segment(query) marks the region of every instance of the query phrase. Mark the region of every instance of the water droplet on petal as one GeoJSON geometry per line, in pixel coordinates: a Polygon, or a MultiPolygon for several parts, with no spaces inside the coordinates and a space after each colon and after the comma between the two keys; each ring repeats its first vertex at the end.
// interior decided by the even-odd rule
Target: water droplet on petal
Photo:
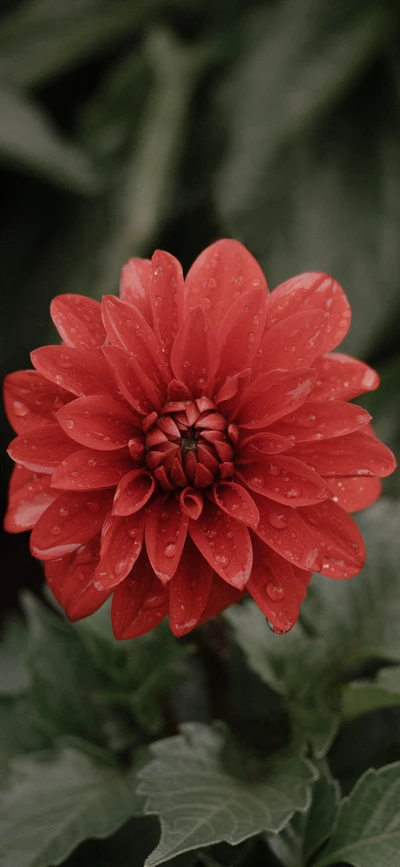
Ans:
{"type": "Polygon", "coordinates": [[[21,402],[16,400],[13,406],[15,414],[19,417],[23,417],[27,415],[29,411],[27,406],[21,402]]]}
{"type": "Polygon", "coordinates": [[[223,554],[217,554],[215,557],[216,562],[223,568],[224,568],[229,565],[229,560],[227,556],[223,554]]]}
{"type": "Polygon", "coordinates": [[[280,601],[284,596],[284,588],[271,582],[267,583],[267,593],[271,600],[276,601],[280,601]]]}
{"type": "Polygon", "coordinates": [[[277,529],[284,529],[287,525],[286,517],[282,514],[277,512],[271,512],[269,519],[271,525],[277,529]]]}
{"type": "Polygon", "coordinates": [[[169,544],[168,543],[164,549],[164,556],[170,559],[173,558],[176,554],[177,550],[177,546],[174,542],[169,544]]]}
{"type": "Polygon", "coordinates": [[[292,486],[285,494],[286,498],[296,498],[300,496],[301,494],[301,488],[298,486],[292,486]]]}
{"type": "Polygon", "coordinates": [[[64,422],[65,427],[66,427],[69,429],[73,429],[74,425],[74,421],[71,419],[66,419],[64,422]]]}
{"type": "Polygon", "coordinates": [[[281,470],[276,466],[272,464],[268,466],[268,471],[271,476],[277,476],[280,474],[281,470]]]}
{"type": "Polygon", "coordinates": [[[51,529],[51,533],[54,535],[59,535],[62,531],[62,527],[58,525],[54,525],[51,529]]]}

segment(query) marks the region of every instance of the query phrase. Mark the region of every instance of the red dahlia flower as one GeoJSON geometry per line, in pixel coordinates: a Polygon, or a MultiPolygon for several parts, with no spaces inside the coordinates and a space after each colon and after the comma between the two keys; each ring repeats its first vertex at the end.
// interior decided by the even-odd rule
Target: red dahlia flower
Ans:
{"type": "Polygon", "coordinates": [[[122,271],[120,298],[105,296],[101,303],[74,294],[56,297],[50,313],[64,343],[32,352],[34,370],[15,372],[5,379],[5,402],[10,421],[18,435],[8,447],[15,464],[5,527],[12,532],[32,529],[31,552],[44,563],[48,584],[71,620],[82,618],[97,610],[112,593],[112,624],[116,638],[132,638],[150,630],[169,613],[171,630],[181,636],[249,593],[278,633],[289,630],[295,622],[313,569],[333,578],[349,578],[361,570],[365,556],[361,534],[348,513],[370,506],[380,495],[380,478],[391,473],[396,465],[392,453],[373,436],[368,412],[347,401],[378,386],[378,375],[365,364],[349,356],[331,352],[344,339],[350,324],[350,307],[341,286],[325,274],[307,273],[286,281],[269,295],[264,275],[251,255],[238,241],[221,240],[202,252],[183,281],[181,266],[173,256],[157,250],[151,261],[131,259],[122,271]]]}

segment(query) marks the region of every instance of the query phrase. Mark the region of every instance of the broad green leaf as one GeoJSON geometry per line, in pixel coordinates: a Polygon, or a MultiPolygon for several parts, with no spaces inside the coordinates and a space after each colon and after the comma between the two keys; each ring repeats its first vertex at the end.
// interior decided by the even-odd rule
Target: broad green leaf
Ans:
{"type": "Polygon", "coordinates": [[[394,6],[367,3],[335,3],[321,15],[321,3],[317,0],[301,3],[291,0],[276,6],[274,20],[282,19],[279,27],[266,25],[257,45],[251,40],[220,100],[225,110],[227,143],[216,184],[216,201],[225,231],[246,243],[262,263],[271,287],[301,271],[320,270],[333,274],[345,288],[353,309],[353,326],[343,347],[355,355],[366,356],[373,348],[398,299],[400,260],[395,242],[400,215],[400,146],[398,117],[392,81],[383,71],[372,89],[368,82],[339,108],[336,104],[343,88],[355,87],[354,74],[358,76],[363,65],[369,63],[381,46],[385,28],[393,23],[394,6]]]}
{"type": "Polygon", "coordinates": [[[85,751],[65,745],[59,749],[18,758],[12,764],[12,773],[5,787],[0,793],[0,867],[45,867],[61,863],[80,842],[90,837],[105,837],[111,834],[131,817],[141,811],[141,799],[134,793],[135,771],[123,773],[102,751],[85,751]]]}
{"type": "Polygon", "coordinates": [[[383,659],[400,663],[400,535],[398,531],[400,519],[400,503],[383,498],[357,518],[367,547],[367,562],[360,575],[348,581],[336,581],[316,575],[313,579],[308,597],[302,609],[302,622],[311,634],[323,636],[327,643],[332,667],[340,666],[343,671],[368,659],[383,659]]]}
{"type": "Polygon", "coordinates": [[[264,770],[258,782],[235,778],[230,775],[222,763],[221,754],[224,744],[223,735],[219,731],[198,723],[189,723],[182,726],[182,734],[153,744],[151,750],[154,756],[152,762],[139,772],[140,783],[137,793],[147,795],[145,813],[158,815],[161,823],[161,838],[158,846],[146,861],[147,867],[151,867],[181,853],[223,841],[234,845],[264,830],[277,831],[288,821],[295,811],[308,809],[310,793],[309,786],[315,776],[314,769],[307,761],[290,749],[270,756],[263,766],[264,770]]]}
{"type": "Polygon", "coordinates": [[[331,744],[339,726],[339,697],[336,688],[332,688],[331,677],[327,675],[328,646],[322,637],[309,638],[304,632],[301,625],[297,624],[289,634],[279,638],[268,629],[264,616],[252,601],[248,600],[239,606],[232,607],[225,613],[225,617],[233,628],[236,640],[243,651],[251,667],[270,687],[285,697],[289,712],[294,738],[311,742],[315,755],[323,756],[331,744]]]}
{"type": "Polygon", "coordinates": [[[339,784],[332,777],[325,761],[320,761],[317,765],[320,775],[313,785],[312,790],[312,800],[310,808],[307,812],[295,814],[288,825],[277,835],[269,835],[267,839],[272,850],[278,859],[287,867],[304,867],[311,857],[330,835],[336,816],[340,794],[339,784]]]}
{"type": "Polygon", "coordinates": [[[5,159],[51,181],[81,193],[92,193],[98,189],[99,180],[87,156],[71,144],[67,143],[53,128],[42,109],[19,93],[0,87],[0,113],[1,117],[0,138],[0,155],[5,159]]]}
{"type": "Polygon", "coordinates": [[[31,702],[42,722],[43,730],[52,738],[62,735],[74,735],[102,745],[107,743],[106,734],[107,720],[104,710],[104,705],[99,696],[103,683],[77,635],[71,626],[32,596],[26,595],[23,600],[28,622],[30,661],[32,675],[31,702]]]}
{"type": "Polygon", "coordinates": [[[98,671],[104,672],[108,680],[101,692],[104,698],[117,706],[125,707],[144,730],[154,735],[159,732],[163,725],[164,719],[160,700],[172,683],[177,680],[178,674],[176,663],[188,652],[174,637],[165,622],[151,632],[132,641],[116,642],[112,632],[110,614],[110,604],[105,604],[97,613],[75,624],[74,629],[79,635],[98,671]]]}
{"type": "Polygon", "coordinates": [[[358,867],[376,867],[380,865],[387,867],[398,867],[400,860],[400,761],[377,770],[369,770],[358,782],[349,796],[342,801],[330,841],[315,863],[315,867],[327,867],[341,862],[358,867]]]}
{"type": "Polygon", "coordinates": [[[400,706],[400,666],[386,668],[379,671],[375,680],[361,680],[347,684],[342,693],[342,715],[347,719],[380,709],[400,706]]]}
{"type": "Polygon", "coordinates": [[[27,632],[26,628],[21,620],[15,618],[7,621],[0,642],[0,695],[5,695],[14,696],[23,692],[28,688],[29,682],[29,671],[27,661],[27,632]]]}
{"type": "Polygon", "coordinates": [[[50,739],[43,730],[40,719],[34,712],[28,697],[22,695],[17,697],[5,696],[0,696],[0,773],[5,774],[10,759],[23,753],[37,751],[51,746],[50,739]]]}
{"type": "Polygon", "coordinates": [[[32,0],[19,5],[18,9],[3,20],[0,32],[0,77],[19,86],[33,86],[52,78],[97,53],[108,52],[117,41],[126,40],[152,12],[163,4],[163,0],[113,0],[111,7],[108,0],[76,0],[66,3],[61,0],[32,0]]]}

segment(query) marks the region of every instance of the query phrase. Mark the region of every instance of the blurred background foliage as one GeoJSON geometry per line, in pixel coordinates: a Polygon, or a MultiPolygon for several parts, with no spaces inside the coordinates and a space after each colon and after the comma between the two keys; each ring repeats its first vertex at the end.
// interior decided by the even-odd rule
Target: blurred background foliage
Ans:
{"type": "MultiPolygon", "coordinates": [[[[130,255],[148,256],[159,246],[179,257],[186,268],[205,245],[222,236],[238,237],[259,258],[271,287],[302,270],[325,270],[343,284],[353,307],[353,326],[343,348],[375,365],[382,375],[382,388],[364,402],[376,418],[377,433],[394,449],[400,447],[400,351],[399,347],[400,279],[400,109],[399,2],[392,0],[184,0],[3,0],[0,15],[0,148],[2,189],[0,238],[2,373],[29,365],[29,350],[54,339],[47,308],[53,295],[72,291],[97,297],[117,290],[120,267],[130,255]]],[[[34,586],[40,579],[40,566],[28,557],[27,539],[9,537],[4,543],[4,603],[14,603],[20,584],[34,586]]],[[[3,496],[11,466],[7,459],[2,472],[3,496]]],[[[398,493],[398,476],[386,489],[398,493]]]]}

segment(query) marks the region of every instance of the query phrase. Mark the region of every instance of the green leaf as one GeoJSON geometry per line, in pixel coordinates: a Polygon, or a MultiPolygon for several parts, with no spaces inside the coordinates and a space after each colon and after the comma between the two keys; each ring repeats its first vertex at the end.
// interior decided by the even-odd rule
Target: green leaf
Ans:
{"type": "Polygon", "coordinates": [[[0,844],[0,865],[6,867],[43,867],[60,864],[79,843],[89,837],[105,837],[112,833],[137,812],[141,810],[141,799],[133,793],[135,770],[124,774],[100,751],[84,751],[66,746],[55,750],[15,759],[12,764],[12,774],[5,789],[1,793],[0,844]]]}
{"type": "Polygon", "coordinates": [[[14,696],[24,692],[28,687],[30,678],[27,660],[27,631],[22,621],[15,618],[7,621],[2,636],[0,646],[0,694],[14,696]]]}
{"type": "Polygon", "coordinates": [[[400,144],[398,118],[391,78],[383,71],[372,88],[368,79],[342,107],[335,106],[343,88],[354,84],[354,79],[379,51],[387,27],[395,26],[394,5],[336,2],[322,15],[319,0],[307,0],[306,4],[288,0],[276,7],[273,27],[266,23],[256,48],[252,39],[220,98],[225,109],[227,145],[216,184],[216,201],[225,231],[246,243],[262,263],[271,286],[303,271],[320,270],[333,274],[344,286],[353,309],[353,326],[343,348],[364,358],[371,351],[398,301],[400,260],[395,242],[400,216],[400,144]]]}
{"type": "Polygon", "coordinates": [[[309,810],[304,813],[296,813],[288,825],[277,835],[269,835],[267,839],[271,849],[279,860],[287,867],[303,867],[311,857],[330,835],[336,816],[340,794],[339,784],[332,777],[325,761],[320,761],[317,765],[320,775],[313,785],[312,790],[312,802],[309,810]]]}
{"type": "Polygon", "coordinates": [[[290,633],[279,639],[267,627],[265,618],[253,602],[249,600],[240,605],[230,608],[224,615],[232,627],[237,641],[253,670],[273,689],[285,697],[290,717],[294,738],[312,743],[314,754],[321,757],[329,748],[336,734],[339,723],[339,696],[336,689],[332,689],[331,678],[326,675],[328,648],[323,638],[317,637],[311,640],[304,632],[301,625],[297,624],[290,633]]]}
{"type": "Polygon", "coordinates": [[[10,759],[23,753],[37,751],[51,746],[50,738],[43,731],[41,723],[33,709],[28,697],[22,696],[14,697],[0,696],[0,767],[2,775],[7,772],[10,759]]]}
{"type": "Polygon", "coordinates": [[[400,503],[383,498],[357,518],[367,546],[367,562],[360,575],[348,581],[336,581],[320,576],[314,576],[307,600],[302,609],[301,620],[311,635],[322,635],[327,643],[332,667],[348,669],[370,659],[400,662],[400,535],[398,531],[400,519],[400,503]]]}
{"type": "Polygon", "coordinates": [[[24,605],[28,621],[30,660],[32,675],[31,702],[42,722],[43,730],[52,738],[65,734],[78,736],[94,743],[106,744],[106,721],[104,711],[104,705],[99,696],[103,683],[73,628],[32,596],[25,594],[24,605]]]}
{"type": "Polygon", "coordinates": [[[81,193],[91,193],[97,190],[99,182],[95,172],[88,158],[74,146],[64,141],[52,127],[43,110],[19,93],[0,87],[0,112],[2,120],[0,131],[0,155],[9,161],[62,186],[81,193]]]}
{"type": "Polygon", "coordinates": [[[390,667],[379,671],[375,680],[361,680],[350,683],[343,689],[342,698],[342,710],[343,716],[347,719],[379,709],[400,706],[400,666],[395,667],[390,667]]]}
{"type": "Polygon", "coordinates": [[[147,867],[151,867],[181,853],[223,841],[234,845],[264,830],[277,831],[287,822],[296,810],[306,810],[309,804],[309,785],[315,777],[313,767],[303,758],[290,749],[271,755],[265,764],[262,778],[257,782],[238,779],[228,774],[221,761],[224,738],[221,732],[201,724],[189,723],[182,726],[182,734],[153,744],[150,749],[154,755],[153,761],[139,772],[140,783],[138,793],[148,796],[145,808],[147,814],[158,813],[161,824],[161,838],[157,848],[146,861],[147,867]]]}
{"type": "Polygon", "coordinates": [[[31,0],[22,4],[2,22],[0,33],[0,77],[19,86],[37,85],[58,75],[62,72],[100,52],[109,52],[114,44],[129,37],[153,11],[162,5],[162,0],[113,0],[112,6],[105,0],[76,0],[72,3],[65,3],[61,0],[31,0]]]}
{"type": "MultiPolygon", "coordinates": [[[[400,578],[398,567],[400,556],[400,538],[398,532],[400,516],[400,503],[382,499],[358,519],[367,545],[367,564],[360,575],[348,581],[336,581],[317,575],[313,578],[307,598],[302,607],[300,621],[288,635],[280,638],[270,632],[261,613],[252,602],[247,601],[228,610],[224,615],[234,630],[235,636],[250,665],[269,686],[285,697],[295,738],[311,742],[315,755],[322,756],[330,746],[339,726],[340,712],[345,716],[349,713],[348,702],[357,701],[357,692],[344,685],[351,679],[351,673],[368,660],[400,662],[400,578]],[[345,704],[341,710],[342,688],[345,704]]],[[[378,694],[374,685],[374,693],[368,692],[369,710],[374,694],[378,705],[382,707],[382,691],[378,694]]],[[[392,695],[384,698],[384,706],[397,705],[397,698],[392,695]]],[[[382,675],[383,683],[389,675],[382,675]]]]}
{"type": "Polygon", "coordinates": [[[178,679],[177,662],[188,653],[187,647],[181,645],[172,634],[166,622],[161,623],[157,628],[133,641],[116,642],[111,628],[110,603],[107,603],[93,615],[75,624],[73,628],[79,635],[97,670],[105,675],[106,681],[102,690],[103,697],[110,703],[128,710],[139,725],[147,732],[154,735],[160,732],[164,723],[164,717],[160,699],[166,694],[169,686],[178,679]]]}
{"type": "Polygon", "coordinates": [[[375,867],[380,864],[389,867],[398,867],[400,859],[400,761],[379,770],[369,770],[358,782],[349,796],[342,801],[330,841],[316,862],[315,867],[326,867],[341,862],[358,867],[375,867]]]}

